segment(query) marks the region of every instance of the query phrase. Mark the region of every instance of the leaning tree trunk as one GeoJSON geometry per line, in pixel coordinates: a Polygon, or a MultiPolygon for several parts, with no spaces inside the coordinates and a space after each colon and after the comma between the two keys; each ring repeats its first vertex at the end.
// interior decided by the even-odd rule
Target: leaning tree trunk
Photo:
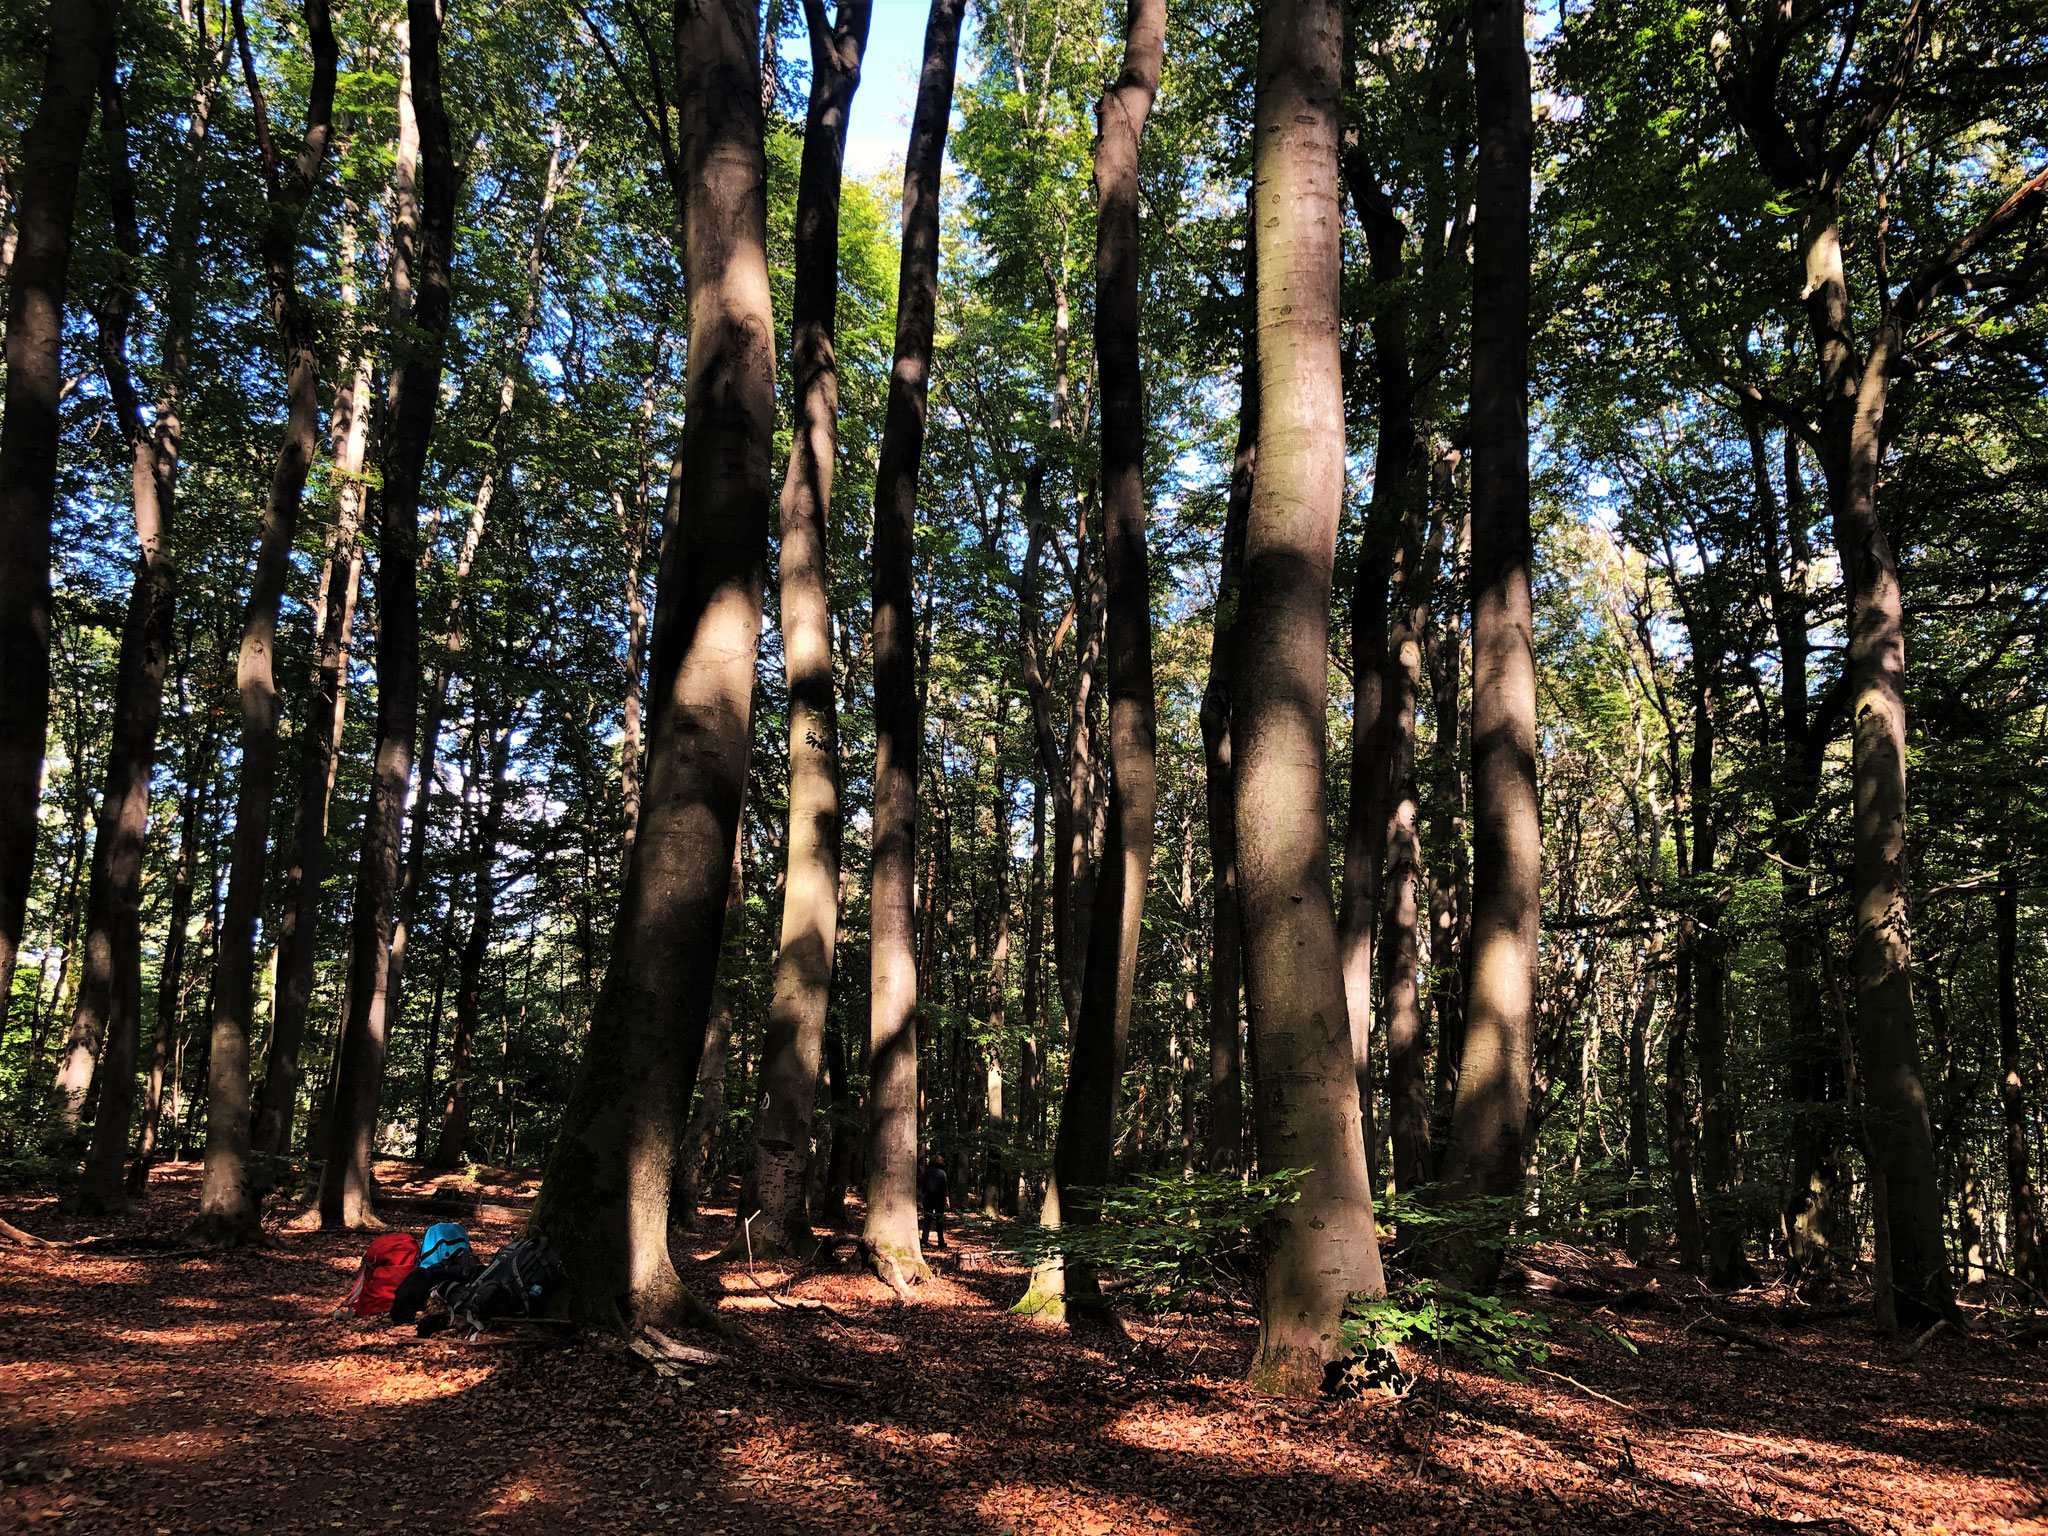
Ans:
{"type": "MultiPolygon", "coordinates": [[[[1108,705],[1109,820],[1087,951],[1078,1016],[1072,1024],[1067,1088],[1055,1146],[1054,1172],[1064,1224],[1091,1224],[1099,1213],[1100,1193],[1112,1180],[1118,1111],[1153,843],[1157,793],[1156,726],[1144,481],[1145,420],[1140,341],[1139,145],[1162,72],[1166,0],[1129,0],[1123,66],[1099,104],[1094,163],[1098,234],[1096,303],[1104,522],[1105,656],[1108,705]]],[[[1069,1267],[1068,1295],[1096,1290],[1093,1273],[1069,1267]]]]}
{"type": "Polygon", "coordinates": [[[631,847],[609,969],[533,1218],[568,1264],[569,1309],[599,1323],[713,1318],[684,1289],[667,1252],[670,1175],[711,1012],[746,776],[767,547],[775,367],[766,246],[764,126],[759,94],[759,16],[743,0],[709,0],[676,9],[676,53],[690,321],[683,461],[691,467],[663,543],[651,648],[648,736],[641,814],[631,847]]]}
{"type": "Polygon", "coordinates": [[[363,560],[360,537],[372,378],[369,352],[356,328],[355,227],[346,209],[340,235],[345,371],[329,417],[336,509],[316,613],[318,643],[307,713],[301,731],[298,799],[293,824],[294,865],[289,878],[291,897],[281,925],[278,997],[252,1131],[257,1187],[270,1188],[288,1151],[301,1074],[300,1052],[314,987],[318,922],[325,875],[328,820],[345,715],[347,668],[363,560]]]}
{"type": "Polygon", "coordinates": [[[876,752],[871,871],[871,1044],[866,1240],[907,1272],[922,1274],[916,1204],[918,1105],[916,1014],[918,1001],[914,905],[917,787],[922,731],[915,674],[916,622],[912,584],[915,520],[937,299],[941,177],[964,0],[931,0],[905,172],[897,328],[875,494],[872,602],[876,752]]]}
{"type": "MultiPolygon", "coordinates": [[[[108,197],[113,213],[117,275],[99,317],[101,363],[132,458],[131,483],[139,559],[118,659],[106,782],[96,840],[85,953],[74,1033],[102,1036],[99,1102],[94,1131],[74,1200],[81,1211],[104,1212],[126,1208],[125,1172],[141,1026],[141,890],[152,773],[162,709],[163,684],[174,639],[176,576],[171,547],[179,428],[175,411],[160,412],[157,425],[145,424],[126,353],[134,273],[141,256],[123,102],[110,57],[102,86],[102,133],[107,145],[108,197]]],[[[182,359],[186,339],[174,331],[166,335],[166,356],[182,359]]],[[[172,297],[171,316],[190,319],[190,293],[172,297]]]]}
{"type": "MultiPolygon", "coordinates": [[[[1239,425],[1222,533],[1210,663],[1200,709],[1205,769],[1205,806],[1210,858],[1210,948],[1208,973],[1209,1131],[1204,1164],[1211,1173],[1232,1174],[1244,1168],[1242,1021],[1243,1017],[1242,948],[1235,842],[1231,677],[1236,665],[1234,640],[1248,509],[1255,472],[1259,417],[1256,322],[1245,324],[1240,369],[1239,425]]],[[[1257,287],[1251,259],[1256,241],[1246,240],[1248,289],[1257,287]]]]}
{"type": "Polygon", "coordinates": [[[830,626],[827,525],[837,444],[838,385],[835,353],[840,198],[845,136],[872,13],[872,0],[842,0],[836,24],[828,24],[820,0],[807,4],[813,68],[796,211],[796,283],[793,304],[792,388],[798,417],[781,503],[780,597],[789,698],[787,876],[762,1065],[762,1102],[755,1124],[749,1208],[756,1251],[807,1256],[814,1244],[806,1213],[813,1116],[837,937],[842,819],[836,701],[830,626]]]}
{"type": "Polygon", "coordinates": [[[1341,208],[1338,178],[1341,12],[1334,0],[1265,0],[1260,9],[1253,198],[1261,419],[1234,646],[1232,734],[1236,771],[1235,817],[1248,1001],[1258,1074],[1257,1118],[1260,1162],[1265,1169],[1306,1168],[1297,1205],[1279,1221],[1265,1275],[1254,1382],[1289,1393],[1313,1393],[1338,1350],[1342,1312],[1351,1294],[1383,1292],[1329,875],[1326,790],[1328,613],[1343,488],[1345,427],[1338,336],[1341,208]]]}
{"type": "MultiPolygon", "coordinates": [[[[375,1227],[371,1162],[391,1019],[390,950],[397,915],[401,824],[417,743],[419,687],[417,553],[420,500],[439,398],[445,340],[452,311],[452,262],[457,176],[441,82],[441,14],[432,0],[408,0],[410,95],[418,125],[422,165],[418,265],[409,325],[394,337],[392,404],[384,442],[377,567],[378,733],[353,903],[347,1016],[342,1028],[319,1197],[323,1227],[375,1227]]],[[[395,259],[408,258],[401,241],[395,259]]]]}
{"type": "Polygon", "coordinates": [[[16,245],[6,279],[4,408],[0,408],[0,1015],[10,997],[34,869],[50,691],[51,541],[63,387],[62,331],[80,164],[100,83],[113,48],[115,9],[107,0],[50,0],[41,96],[23,140],[14,180],[16,245]]]}
{"type": "MultiPolygon", "coordinates": [[[[1459,1084],[1438,1181],[1445,1199],[1518,1197],[1523,1181],[1523,1140],[1531,1085],[1534,996],[1540,904],[1541,837],[1537,796],[1527,408],[1527,367],[1532,119],[1522,8],[1505,0],[1473,0],[1471,20],[1479,124],[1473,233],[1471,590],[1472,596],[1473,889],[1469,983],[1459,1084]]],[[[1497,1274],[1501,1251],[1496,1245],[1449,1244],[1432,1258],[1442,1276],[1469,1289],[1488,1289],[1497,1274]]]]}
{"type": "Polygon", "coordinates": [[[278,163],[239,5],[235,9],[236,32],[262,156],[269,205],[261,249],[273,313],[286,362],[287,426],[274,469],[247,603],[237,672],[242,758],[227,894],[216,938],[209,1047],[206,1149],[198,1209],[188,1233],[198,1241],[234,1246],[255,1236],[259,1211],[249,1179],[250,1119],[249,1050],[254,1008],[255,931],[265,889],[269,824],[279,741],[274,655],[280,604],[289,575],[305,482],[316,451],[319,425],[317,321],[297,282],[301,218],[327,161],[338,56],[327,0],[307,0],[306,16],[314,67],[302,147],[288,169],[278,163]]]}

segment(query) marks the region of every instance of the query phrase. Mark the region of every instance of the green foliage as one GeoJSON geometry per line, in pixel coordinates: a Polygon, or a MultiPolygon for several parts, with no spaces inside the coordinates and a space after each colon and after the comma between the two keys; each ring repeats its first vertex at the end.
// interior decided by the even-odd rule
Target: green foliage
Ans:
{"type": "Polygon", "coordinates": [[[1126,1284],[1118,1299],[1152,1316],[1187,1309],[1199,1292],[1222,1292],[1255,1300],[1265,1255],[1265,1231],[1297,1200],[1304,1170],[1284,1170],[1248,1179],[1202,1174],[1144,1176],[1102,1192],[1099,1220],[1086,1224],[997,1233],[998,1247],[1032,1268],[1050,1259],[1116,1276],[1126,1284]]]}
{"type": "Polygon", "coordinates": [[[1370,1348],[1398,1346],[1427,1351],[1449,1348],[1492,1374],[1517,1382],[1525,1381],[1524,1370],[1549,1358],[1551,1322],[1540,1310],[1515,1308],[1495,1298],[1444,1287],[1429,1279],[1412,1279],[1391,1287],[1386,1297],[1355,1297],[1347,1308],[1342,1333],[1345,1354],[1356,1355],[1370,1348]]]}

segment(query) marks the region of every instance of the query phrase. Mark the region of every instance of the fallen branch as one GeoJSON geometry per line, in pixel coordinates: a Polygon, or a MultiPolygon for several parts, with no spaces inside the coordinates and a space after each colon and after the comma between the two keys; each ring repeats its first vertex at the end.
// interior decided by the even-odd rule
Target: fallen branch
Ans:
{"type": "Polygon", "coordinates": [[[1894,1356],[1895,1363],[1905,1363],[1915,1359],[1937,1335],[1950,1326],[1948,1319],[1942,1318],[1937,1320],[1900,1352],[1894,1356]]]}
{"type": "Polygon", "coordinates": [[[1609,1404],[1628,1413],[1639,1415],[1642,1411],[1587,1386],[1568,1375],[1539,1367],[1530,1367],[1534,1372],[1564,1382],[1591,1397],[1609,1404]]]}
{"type": "Polygon", "coordinates": [[[1739,1343],[1766,1353],[1789,1356],[1790,1352],[1783,1346],[1744,1329],[1710,1318],[1700,1320],[1689,1326],[1709,1335],[1723,1339],[1731,1343],[1739,1343]]]}
{"type": "Polygon", "coordinates": [[[41,1238],[23,1231],[0,1218],[0,1238],[15,1245],[33,1248],[50,1249],[65,1247],[69,1244],[41,1238]]]}

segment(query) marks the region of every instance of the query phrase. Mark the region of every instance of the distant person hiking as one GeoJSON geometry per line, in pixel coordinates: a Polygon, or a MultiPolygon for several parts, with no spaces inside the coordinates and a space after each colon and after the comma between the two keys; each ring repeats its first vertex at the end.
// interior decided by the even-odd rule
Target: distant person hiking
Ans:
{"type": "Polygon", "coordinates": [[[919,1184],[920,1216],[919,1240],[922,1247],[924,1233],[928,1230],[935,1234],[937,1247],[942,1250],[946,1248],[944,1232],[944,1218],[949,1205],[949,1179],[942,1156],[935,1149],[930,1155],[919,1184]]]}

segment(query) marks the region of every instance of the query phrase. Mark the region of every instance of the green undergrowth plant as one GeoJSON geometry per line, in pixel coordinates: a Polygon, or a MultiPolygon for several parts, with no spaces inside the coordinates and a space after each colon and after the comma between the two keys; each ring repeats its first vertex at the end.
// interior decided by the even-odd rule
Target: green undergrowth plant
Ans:
{"type": "Polygon", "coordinates": [[[1514,1382],[1526,1381],[1525,1370],[1548,1359],[1552,1321],[1539,1309],[1510,1306],[1496,1298],[1447,1287],[1427,1278],[1405,1278],[1391,1283],[1387,1295],[1378,1298],[1354,1297],[1347,1309],[1342,1332],[1345,1353],[1356,1357],[1376,1348],[1402,1347],[1428,1354],[1447,1348],[1492,1374],[1514,1382]]]}
{"type": "Polygon", "coordinates": [[[1304,1170],[1284,1170],[1247,1179],[1203,1174],[1154,1174],[1102,1190],[1098,1220],[1055,1228],[974,1222],[990,1234],[995,1247],[1029,1268],[1055,1258],[1072,1267],[1087,1267],[1117,1280],[1115,1303],[1148,1315],[1191,1310],[1205,1294],[1256,1302],[1267,1249],[1267,1230],[1297,1199],[1304,1170]]]}

